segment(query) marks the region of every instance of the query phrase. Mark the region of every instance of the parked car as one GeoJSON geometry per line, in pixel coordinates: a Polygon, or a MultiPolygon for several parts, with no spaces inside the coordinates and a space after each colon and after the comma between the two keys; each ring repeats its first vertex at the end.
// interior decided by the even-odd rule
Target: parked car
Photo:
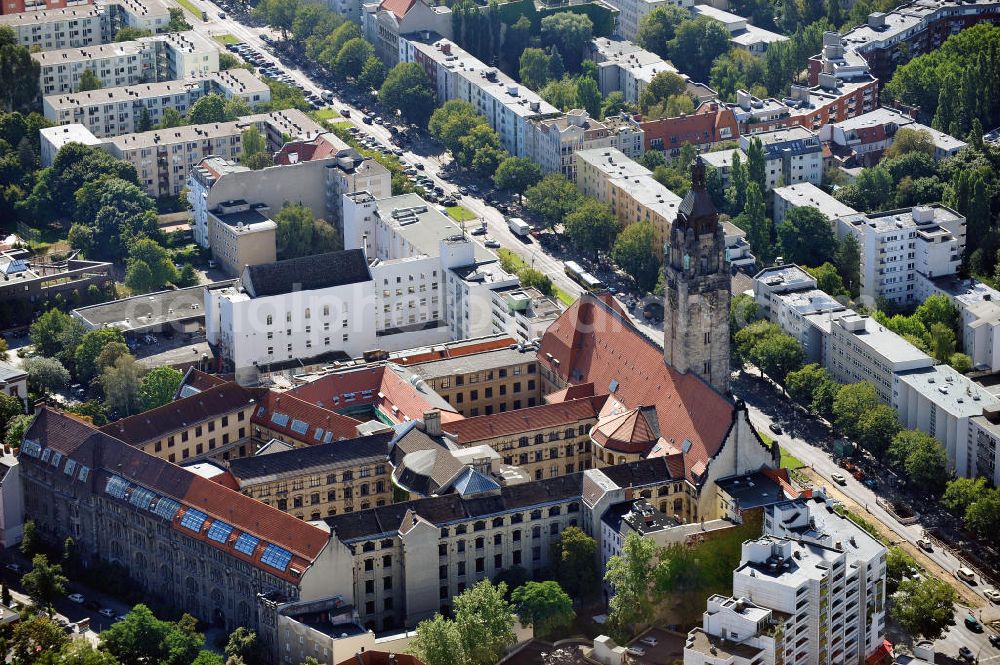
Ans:
{"type": "Polygon", "coordinates": [[[831,479],[836,483],[840,485],[846,485],[846,477],[842,474],[836,472],[831,474],[831,479]]]}
{"type": "Polygon", "coordinates": [[[477,236],[486,234],[487,230],[486,226],[480,226],[471,230],[470,233],[477,236]]]}
{"type": "Polygon", "coordinates": [[[966,646],[962,646],[959,650],[958,654],[961,659],[967,662],[971,663],[975,661],[975,656],[971,650],[966,646]]]}
{"type": "Polygon", "coordinates": [[[1000,634],[991,633],[989,637],[989,641],[991,645],[997,648],[1000,648],[1000,634]]]}
{"type": "Polygon", "coordinates": [[[104,608],[99,611],[99,614],[108,618],[112,618],[116,615],[116,611],[110,608],[104,608]]]}
{"type": "Polygon", "coordinates": [[[649,646],[654,647],[658,644],[656,637],[648,636],[641,639],[640,638],[640,642],[649,646]]]}
{"type": "Polygon", "coordinates": [[[972,584],[976,583],[976,579],[975,574],[972,570],[964,566],[960,566],[955,572],[956,577],[960,580],[967,583],[972,584]]]}
{"type": "Polygon", "coordinates": [[[994,588],[991,588],[984,590],[983,595],[989,600],[994,603],[1000,603],[1000,591],[998,591],[994,588]]]}
{"type": "Polygon", "coordinates": [[[493,249],[497,249],[501,247],[500,242],[494,239],[487,239],[484,243],[485,247],[493,249]]]}
{"type": "Polygon", "coordinates": [[[983,632],[983,627],[979,620],[975,616],[971,614],[967,614],[964,619],[964,623],[967,628],[971,631],[977,633],[983,632]]]}
{"type": "Polygon", "coordinates": [[[73,602],[79,604],[84,604],[86,599],[82,594],[76,593],[72,593],[67,596],[68,599],[73,602]]]}
{"type": "Polygon", "coordinates": [[[777,435],[781,435],[783,432],[781,427],[775,423],[771,423],[769,426],[770,431],[777,435]]]}
{"type": "Polygon", "coordinates": [[[932,552],[933,550],[932,542],[927,537],[920,537],[916,542],[917,546],[921,549],[927,552],[932,552]]]}
{"type": "Polygon", "coordinates": [[[632,646],[627,648],[627,653],[631,655],[640,657],[645,655],[645,651],[642,647],[632,646]]]}

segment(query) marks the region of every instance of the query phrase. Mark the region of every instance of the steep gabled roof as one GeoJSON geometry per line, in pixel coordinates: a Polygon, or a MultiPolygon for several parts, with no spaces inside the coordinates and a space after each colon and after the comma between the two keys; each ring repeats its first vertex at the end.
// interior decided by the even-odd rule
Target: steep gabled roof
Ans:
{"type": "Polygon", "coordinates": [[[359,421],[349,417],[307,402],[288,392],[281,393],[264,389],[255,390],[258,398],[258,403],[253,412],[251,420],[254,424],[280,432],[290,438],[309,445],[321,444],[339,440],[356,438],[359,421]]]}
{"type": "Polygon", "coordinates": [[[612,393],[625,407],[655,406],[661,437],[684,454],[685,466],[693,480],[697,480],[696,468],[703,471],[709,461],[720,449],[733,422],[735,405],[694,373],[681,374],[664,363],[662,349],[636,328],[606,294],[585,293],[550,326],[543,337],[538,354],[539,363],[572,384],[592,382],[597,392],[612,393]]]}
{"type": "Polygon", "coordinates": [[[573,400],[474,417],[442,424],[442,429],[457,437],[458,441],[464,445],[473,442],[503,436],[513,436],[529,431],[575,424],[585,419],[596,418],[607,397],[603,395],[596,397],[589,397],[573,400]]]}
{"type": "Polygon", "coordinates": [[[390,12],[395,15],[398,19],[402,19],[412,8],[416,4],[417,0],[383,0],[380,6],[380,9],[390,12]]]}

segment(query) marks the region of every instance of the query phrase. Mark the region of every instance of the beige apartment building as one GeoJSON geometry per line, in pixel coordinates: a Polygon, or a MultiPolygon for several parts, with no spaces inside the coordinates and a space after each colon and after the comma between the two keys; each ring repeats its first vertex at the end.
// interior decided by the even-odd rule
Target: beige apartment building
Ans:
{"type": "Polygon", "coordinates": [[[61,6],[51,6],[31,11],[0,12],[0,26],[9,26],[13,31],[18,43],[29,48],[42,51],[57,49],[75,48],[110,43],[121,28],[130,27],[148,31],[155,34],[165,31],[170,20],[168,7],[160,0],[111,0],[106,3],[65,3],[61,6]]]}
{"type": "Polygon", "coordinates": [[[265,206],[253,206],[242,200],[224,202],[216,209],[208,213],[209,218],[210,240],[214,259],[227,274],[239,274],[244,266],[276,262],[276,238],[277,224],[271,219],[269,209],[265,206]]]}

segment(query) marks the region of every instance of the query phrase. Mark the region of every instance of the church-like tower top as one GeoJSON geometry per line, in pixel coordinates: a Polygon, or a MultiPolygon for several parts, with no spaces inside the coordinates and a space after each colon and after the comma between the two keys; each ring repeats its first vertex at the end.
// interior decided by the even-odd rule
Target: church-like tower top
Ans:
{"type": "Polygon", "coordinates": [[[707,190],[706,183],[706,168],[702,158],[698,157],[692,167],[692,185],[679,206],[674,228],[680,229],[686,232],[689,228],[694,230],[696,235],[715,234],[718,223],[718,212],[707,190]]]}

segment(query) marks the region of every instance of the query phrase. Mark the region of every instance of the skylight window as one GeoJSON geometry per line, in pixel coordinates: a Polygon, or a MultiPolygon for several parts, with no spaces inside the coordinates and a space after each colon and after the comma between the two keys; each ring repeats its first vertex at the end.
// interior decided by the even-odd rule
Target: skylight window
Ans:
{"type": "Polygon", "coordinates": [[[193,508],[188,508],[185,512],[180,522],[181,526],[197,533],[200,531],[204,523],[207,519],[207,515],[193,508]]]}
{"type": "Polygon", "coordinates": [[[41,454],[41,462],[48,462],[50,458],[52,451],[50,448],[45,448],[41,454]]]}
{"type": "Polygon", "coordinates": [[[89,477],[90,469],[87,465],[81,465],[78,476],[79,481],[86,482],[89,477]]]}
{"type": "Polygon", "coordinates": [[[291,429],[295,432],[303,435],[307,432],[308,428],[308,424],[306,422],[299,420],[295,419],[292,420],[291,429]]]}
{"type": "Polygon", "coordinates": [[[142,509],[149,509],[152,502],[157,496],[154,492],[142,487],[136,487],[132,492],[128,501],[133,505],[142,509]]]}
{"type": "Polygon", "coordinates": [[[125,498],[124,497],[129,484],[125,480],[118,476],[112,476],[108,481],[105,490],[107,494],[119,499],[125,498]]]}
{"type": "Polygon", "coordinates": [[[232,525],[216,520],[211,525],[207,533],[207,537],[211,540],[221,543],[225,543],[233,530],[232,525]]]}
{"type": "Polygon", "coordinates": [[[314,438],[318,441],[322,439],[325,430],[323,428],[319,428],[317,427],[314,434],[314,438]]]}
{"type": "Polygon", "coordinates": [[[328,443],[332,442],[333,438],[333,433],[332,431],[328,431],[325,436],[324,439],[324,443],[328,443]]]}
{"type": "Polygon", "coordinates": [[[75,460],[69,459],[66,463],[64,467],[64,473],[67,475],[72,477],[76,468],[77,464],[75,460]]]}
{"type": "Polygon", "coordinates": [[[58,467],[63,457],[62,453],[55,452],[52,458],[51,463],[52,467],[58,467]]]}
{"type": "Polygon", "coordinates": [[[237,539],[234,548],[239,552],[251,557],[260,541],[258,537],[245,533],[241,533],[237,539]]]}
{"type": "Polygon", "coordinates": [[[276,545],[268,543],[261,557],[261,562],[280,571],[285,571],[291,559],[292,553],[276,545]]]}
{"type": "Polygon", "coordinates": [[[24,453],[32,457],[38,458],[41,453],[41,447],[39,443],[35,441],[25,440],[22,444],[20,448],[24,453]]]}
{"type": "Polygon", "coordinates": [[[153,512],[164,519],[172,521],[174,517],[181,507],[180,503],[172,499],[165,497],[161,497],[157,502],[155,507],[153,508],[153,512]]]}
{"type": "Polygon", "coordinates": [[[285,414],[278,412],[273,412],[270,419],[272,423],[276,424],[282,427],[287,426],[289,420],[289,416],[285,414]]]}

